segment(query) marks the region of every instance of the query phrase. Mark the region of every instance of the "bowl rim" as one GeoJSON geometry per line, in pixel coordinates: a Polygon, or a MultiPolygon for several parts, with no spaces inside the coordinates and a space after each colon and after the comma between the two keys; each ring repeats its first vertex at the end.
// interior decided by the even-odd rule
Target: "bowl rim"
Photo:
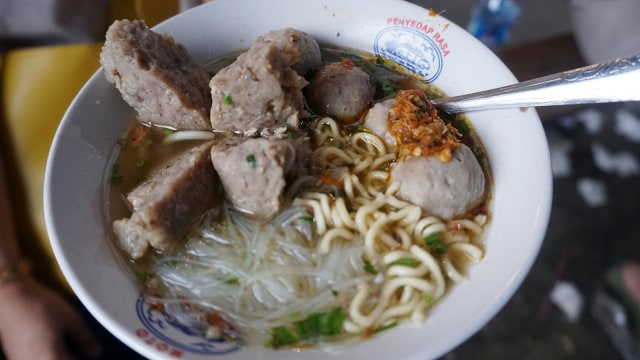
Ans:
{"type": "MultiPolygon", "coordinates": [[[[87,156],[105,163],[109,158],[97,150],[105,145],[87,142],[83,137],[93,139],[92,135],[83,134],[83,129],[78,122],[78,111],[90,101],[96,102],[91,108],[99,107],[103,97],[113,97],[114,89],[105,88],[106,81],[100,67],[82,88],[65,113],[54,138],[46,166],[44,192],[44,207],[46,224],[54,254],[72,289],[83,304],[98,321],[123,342],[143,355],[154,357],[161,355],[142,343],[142,339],[133,337],[131,330],[120,321],[115,321],[113,313],[116,309],[105,307],[90,285],[75,269],[74,256],[80,256],[76,250],[70,250],[70,241],[64,238],[71,233],[63,225],[73,225],[73,220],[56,212],[58,204],[68,202],[66,207],[87,205],[76,197],[70,200],[59,193],[73,192],[78,182],[62,185],[64,178],[63,171],[79,173],[93,181],[105,181],[106,171],[83,163],[63,165],[64,171],[58,167],[66,161],[61,156],[69,153],[69,144],[93,151],[87,156]],[[87,165],[80,172],[74,165],[87,165]]],[[[532,169],[541,171],[534,180],[539,189],[533,189],[540,197],[527,202],[531,208],[527,213],[535,217],[529,228],[524,230],[532,240],[527,245],[527,253],[518,264],[510,265],[514,272],[491,300],[481,308],[481,313],[472,319],[469,326],[446,344],[439,343],[428,355],[439,356],[461,343],[475,333],[500,311],[520,286],[536,258],[543,241],[550,214],[552,198],[552,182],[549,152],[541,122],[534,109],[521,114],[516,110],[501,110],[481,113],[486,118],[501,116],[516,121],[522,120],[539,152],[529,165],[532,169]]],[[[182,30],[190,27],[184,24],[204,11],[219,11],[230,8],[229,3],[236,0],[219,0],[187,11],[163,22],[152,29],[159,32],[172,32],[177,41],[186,45],[188,49],[195,50],[194,56],[202,61],[212,54],[187,41],[193,34],[182,30]]],[[[506,84],[516,82],[515,77],[496,56],[460,28],[441,15],[435,15],[431,20],[443,27],[445,23],[466,41],[472,42],[473,48],[502,75],[501,81],[506,84]]],[[[389,0],[383,3],[398,10],[399,15],[409,12],[424,12],[429,11],[417,5],[399,0],[389,0]]],[[[325,6],[351,9],[366,3],[366,0],[328,0],[322,2],[325,6]]],[[[411,327],[399,329],[394,339],[411,333],[411,327]]],[[[90,217],[105,217],[103,209],[92,209],[90,217]]],[[[276,0],[277,5],[291,5],[296,0],[276,0]]],[[[496,121],[495,127],[510,125],[509,121],[496,121]]],[[[486,144],[490,153],[497,151],[492,144],[486,144]]],[[[255,0],[241,0],[260,8],[255,0]]],[[[388,341],[389,334],[383,334],[380,341],[388,341]]],[[[421,358],[422,354],[410,354],[410,358],[421,358]]],[[[524,165],[517,170],[528,171],[528,167],[524,165]]],[[[117,270],[112,269],[106,274],[114,275],[117,270]]],[[[259,356],[269,359],[268,355],[260,352],[259,356]]],[[[484,130],[486,136],[493,128],[484,130]]],[[[223,46],[229,46],[230,42],[226,42],[223,46]]],[[[86,231],[78,231],[86,236],[86,231]]],[[[97,194],[84,194],[91,197],[97,194]]],[[[480,88],[483,84],[474,84],[480,88]]],[[[455,287],[452,292],[460,290],[455,287]]],[[[479,134],[484,141],[485,136],[479,134]]],[[[491,206],[499,207],[497,203],[491,206]]]]}

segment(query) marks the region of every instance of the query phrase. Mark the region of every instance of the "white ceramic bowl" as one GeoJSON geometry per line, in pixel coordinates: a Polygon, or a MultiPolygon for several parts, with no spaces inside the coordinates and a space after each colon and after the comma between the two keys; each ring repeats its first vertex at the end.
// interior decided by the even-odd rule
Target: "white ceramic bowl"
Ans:
{"type": "MultiPolygon", "coordinates": [[[[104,326],[130,347],[149,358],[168,359],[314,359],[337,358],[360,359],[425,359],[438,357],[461,343],[485,324],[503,307],[520,285],[537,255],[546,229],[550,209],[552,188],[548,147],[540,121],[534,109],[515,109],[467,114],[485,145],[492,165],[494,183],[493,220],[486,233],[486,258],[470,269],[468,281],[455,286],[442,302],[436,306],[422,326],[401,326],[339,353],[329,353],[311,350],[300,353],[262,348],[240,348],[236,343],[210,343],[179,330],[139,301],[139,289],[125,273],[107,243],[108,225],[104,207],[109,161],[116,141],[122,134],[130,110],[113,86],[107,83],[99,70],[83,88],[66,113],[55,137],[47,167],[45,185],[45,211],[47,226],[56,257],[71,286],[85,306],[104,326]]],[[[294,27],[310,33],[321,43],[361,49],[391,58],[426,77],[449,96],[515,83],[515,77],[494,54],[461,28],[424,8],[399,0],[305,0],[218,0],[179,15],[157,26],[156,32],[172,33],[177,41],[185,45],[199,61],[205,62],[247,47],[261,34],[283,27],[294,27]]]]}

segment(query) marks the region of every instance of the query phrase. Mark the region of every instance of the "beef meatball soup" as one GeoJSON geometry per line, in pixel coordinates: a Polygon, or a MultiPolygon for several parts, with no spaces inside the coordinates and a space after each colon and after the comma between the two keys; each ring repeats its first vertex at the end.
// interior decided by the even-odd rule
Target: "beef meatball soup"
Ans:
{"type": "Polygon", "coordinates": [[[462,116],[440,117],[428,99],[442,95],[438,90],[397,65],[368,53],[320,46],[309,34],[292,28],[274,30],[259,37],[246,51],[205,65],[198,64],[183,47],[168,36],[155,33],[140,22],[122,20],[111,25],[100,59],[107,79],[116,86],[135,114],[115,149],[108,188],[110,219],[114,248],[140,282],[142,297],[151,305],[213,340],[228,339],[275,348],[330,347],[365,339],[404,323],[423,324],[431,309],[445,299],[449,288],[467,277],[467,266],[484,258],[483,232],[489,220],[490,168],[480,142],[467,119],[462,116]]]}

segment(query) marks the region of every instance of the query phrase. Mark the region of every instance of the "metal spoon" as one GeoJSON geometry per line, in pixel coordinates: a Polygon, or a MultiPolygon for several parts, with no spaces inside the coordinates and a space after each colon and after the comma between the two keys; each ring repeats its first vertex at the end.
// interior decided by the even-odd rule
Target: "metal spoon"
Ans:
{"type": "Polygon", "coordinates": [[[542,106],[634,101],[640,101],[640,54],[628,57],[566,71],[494,89],[458,96],[433,99],[432,103],[439,109],[448,113],[454,113],[520,107],[533,107],[542,106]]]}

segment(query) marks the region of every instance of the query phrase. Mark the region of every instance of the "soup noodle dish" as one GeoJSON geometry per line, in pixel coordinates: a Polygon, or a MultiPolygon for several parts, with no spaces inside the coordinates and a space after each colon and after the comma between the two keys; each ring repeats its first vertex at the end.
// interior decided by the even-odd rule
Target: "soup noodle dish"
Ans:
{"type": "Polygon", "coordinates": [[[528,272],[544,236],[552,200],[549,150],[535,109],[518,109],[447,115],[431,105],[430,99],[482,90],[517,81],[489,49],[435,11],[400,1],[385,1],[373,8],[364,1],[333,0],[320,2],[220,0],[189,10],[151,29],[141,20],[117,19],[106,32],[98,70],[73,101],[56,134],[48,162],[45,183],[45,216],[55,255],[74,292],[94,316],[117,337],[145,357],[163,359],[197,359],[436,358],[461,343],[491,319],[511,297],[528,272]]]}

